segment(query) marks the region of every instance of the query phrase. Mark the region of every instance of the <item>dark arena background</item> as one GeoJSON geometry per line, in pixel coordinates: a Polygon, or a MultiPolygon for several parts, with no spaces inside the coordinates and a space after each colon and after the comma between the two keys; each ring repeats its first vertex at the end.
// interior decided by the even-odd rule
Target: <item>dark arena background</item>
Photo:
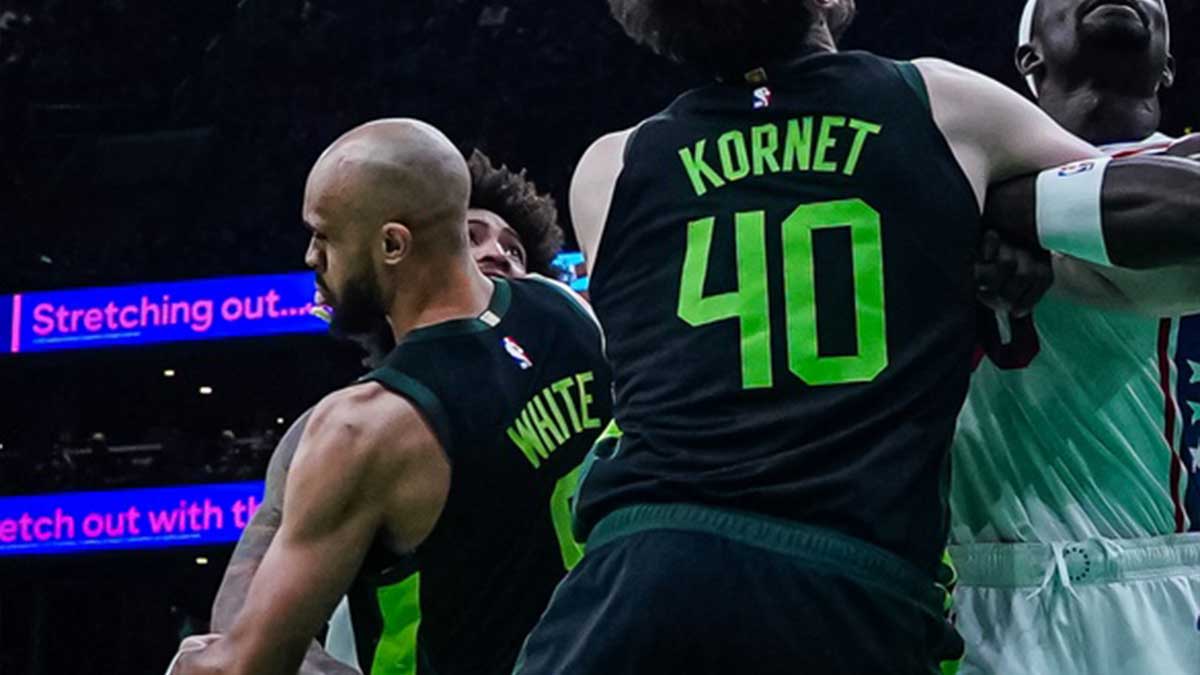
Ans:
{"type": "MultiPolygon", "coordinates": [[[[558,200],[569,251],[576,249],[564,205],[572,169],[591,139],[649,116],[703,77],[671,65],[625,39],[602,0],[512,1],[438,0],[0,0],[0,326],[0,500],[19,505],[0,513],[0,673],[7,675],[161,674],[182,637],[207,631],[210,607],[240,524],[254,504],[271,450],[295,416],[360,373],[357,351],[317,330],[256,330],[253,322],[266,311],[304,320],[281,287],[298,279],[308,236],[299,218],[305,175],[322,149],[351,126],[379,117],[416,117],[437,125],[464,151],[480,147],[498,162],[521,168],[558,200]],[[93,316],[58,317],[55,308],[85,289],[95,309],[135,307],[126,318],[180,323],[159,341],[121,340],[111,346],[77,339],[93,316]],[[19,516],[35,502],[53,511],[79,507],[69,522],[20,523],[19,516]],[[60,342],[27,340],[52,326],[64,335],[60,342]],[[218,331],[222,318],[248,330],[218,331]],[[204,279],[224,280],[211,286],[174,285],[204,279]],[[22,536],[30,545],[4,548],[22,536]],[[14,326],[18,314],[33,325],[14,326]]],[[[1015,0],[859,1],[860,16],[843,45],[897,58],[937,55],[980,70],[1024,91],[1011,62],[1021,4],[1015,0]]],[[[1193,36],[1198,11],[1192,2],[1169,2],[1176,33],[1177,84],[1164,97],[1168,134],[1200,126],[1200,44],[1193,36]]]]}

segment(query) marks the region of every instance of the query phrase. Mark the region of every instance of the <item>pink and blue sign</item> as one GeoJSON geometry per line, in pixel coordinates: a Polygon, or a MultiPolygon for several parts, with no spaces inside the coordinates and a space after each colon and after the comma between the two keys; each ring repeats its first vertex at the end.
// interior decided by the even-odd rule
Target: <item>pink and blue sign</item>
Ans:
{"type": "Polygon", "coordinates": [[[325,323],[309,314],[315,282],[313,273],[294,273],[85,289],[26,293],[0,297],[0,314],[7,325],[0,324],[10,353],[23,353],[293,333],[315,333],[327,330],[325,323]]]}
{"type": "MultiPolygon", "coordinates": [[[[297,333],[320,333],[327,330],[327,323],[311,315],[314,280],[312,272],[232,277],[108,287],[22,293],[0,297],[0,353],[27,353],[297,333]]],[[[588,287],[582,253],[562,253],[554,263],[562,278],[580,292],[588,287]]]]}
{"type": "Polygon", "coordinates": [[[0,557],[84,553],[104,551],[158,549],[187,546],[214,545],[235,542],[262,501],[264,486],[262,481],[54,494],[0,498],[0,557]]]}

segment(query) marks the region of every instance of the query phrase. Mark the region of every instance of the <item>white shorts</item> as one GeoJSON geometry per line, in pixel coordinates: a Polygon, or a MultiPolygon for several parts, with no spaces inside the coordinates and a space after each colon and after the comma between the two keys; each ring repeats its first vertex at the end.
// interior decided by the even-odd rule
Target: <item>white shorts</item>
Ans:
{"type": "Polygon", "coordinates": [[[1188,534],[1133,540],[1094,540],[1077,543],[1035,544],[979,544],[949,547],[960,576],[955,596],[956,625],[966,641],[967,654],[960,675],[1200,675],[1200,535],[1188,534]]]}

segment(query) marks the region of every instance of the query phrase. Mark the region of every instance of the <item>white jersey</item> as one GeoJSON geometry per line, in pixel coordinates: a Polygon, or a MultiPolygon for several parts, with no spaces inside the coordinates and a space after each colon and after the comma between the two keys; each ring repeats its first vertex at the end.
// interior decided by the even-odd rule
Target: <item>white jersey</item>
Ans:
{"type": "MultiPolygon", "coordinates": [[[[953,452],[952,543],[1077,541],[1095,538],[1132,539],[1189,531],[1200,523],[1200,316],[1158,319],[1132,313],[1093,309],[1059,299],[1052,292],[1036,309],[1032,318],[1001,326],[1001,341],[1008,345],[1008,358],[984,359],[976,372],[960,419],[953,452]]],[[[1142,143],[1111,146],[1105,150],[1116,156],[1161,152],[1172,140],[1160,134],[1142,143]]]]}

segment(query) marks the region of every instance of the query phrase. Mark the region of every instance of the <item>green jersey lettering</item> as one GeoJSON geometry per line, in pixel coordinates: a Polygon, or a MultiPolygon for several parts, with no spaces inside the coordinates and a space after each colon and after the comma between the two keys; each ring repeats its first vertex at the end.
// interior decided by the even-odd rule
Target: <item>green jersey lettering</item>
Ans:
{"type": "Polygon", "coordinates": [[[520,414],[506,430],[507,436],[522,453],[534,469],[539,469],[554,451],[574,435],[601,426],[600,420],[591,416],[589,408],[594,400],[587,387],[595,378],[593,371],[586,371],[560,380],[541,390],[526,403],[520,414]]]}
{"type": "Polygon", "coordinates": [[[687,246],[682,272],[677,315],[693,327],[735,318],[739,321],[743,386],[748,389],[771,387],[772,373],[768,311],[765,229],[765,212],[737,213],[735,226],[738,290],[705,298],[704,291],[709,265],[715,219],[707,218],[690,222],[688,226],[687,246]]]}
{"type": "Polygon", "coordinates": [[[715,188],[721,188],[726,182],[706,163],[703,157],[706,141],[702,139],[695,144],[694,149],[683,148],[678,151],[697,196],[703,196],[708,190],[705,179],[715,188]]]}
{"type": "Polygon", "coordinates": [[[590,429],[599,428],[601,424],[600,420],[591,416],[589,411],[589,407],[593,401],[593,397],[587,390],[587,385],[594,380],[594,373],[590,371],[576,375],[576,380],[578,387],[580,399],[580,413],[584,429],[590,429]]]}
{"type": "MultiPolygon", "coordinates": [[[[783,246],[784,306],[789,370],[807,384],[817,386],[873,381],[888,365],[881,220],[878,213],[859,198],[798,206],[781,225],[783,246]],[[812,236],[817,229],[849,228],[851,237],[857,353],[851,356],[820,356],[818,345],[815,266],[812,236]]],[[[773,385],[770,305],[768,293],[764,211],[749,211],[734,215],[738,290],[705,297],[704,292],[711,253],[715,217],[690,221],[681,277],[677,315],[693,328],[733,318],[739,319],[742,384],[744,389],[767,388],[773,385]]]]}
{"type": "Polygon", "coordinates": [[[536,395],[531,401],[531,416],[538,431],[547,447],[552,452],[567,439],[549,415],[540,397],[536,395]]]}
{"type": "Polygon", "coordinates": [[[530,411],[527,405],[520,415],[506,431],[509,438],[521,451],[535,469],[539,468],[542,460],[548,458],[549,453],[530,421],[530,411]]]}
{"type": "Polygon", "coordinates": [[[768,169],[772,173],[777,173],[781,170],[775,155],[778,149],[778,126],[771,124],[754,127],[751,131],[751,152],[753,160],[753,172],[755,176],[763,176],[768,169]]]}
{"type": "Polygon", "coordinates": [[[836,146],[837,139],[832,136],[832,129],[846,126],[846,121],[845,117],[827,116],[822,119],[821,127],[813,163],[813,171],[827,173],[837,171],[837,163],[826,161],[826,152],[836,146]]]}
{"type": "Polygon", "coordinates": [[[764,124],[752,127],[747,132],[732,129],[716,137],[717,155],[712,164],[704,157],[708,139],[701,139],[692,146],[679,149],[679,154],[696,195],[703,196],[713,189],[717,189],[750,176],[761,176],[783,172],[807,172],[832,173],[840,171],[849,177],[855,174],[868,139],[881,133],[882,125],[858,119],[841,116],[828,115],[820,117],[819,128],[813,115],[789,120],[785,124],[764,124]],[[839,139],[848,141],[848,151],[843,164],[830,152],[839,147],[839,139]],[[855,132],[852,138],[848,132],[837,133],[847,128],[855,132]],[[779,152],[782,136],[782,158],[779,152]]]}
{"type": "Polygon", "coordinates": [[[844,175],[852,176],[856,170],[860,156],[868,135],[878,135],[882,129],[881,125],[871,123],[856,119],[849,120],[849,126],[857,131],[843,170],[844,175]]]}
{"type": "Polygon", "coordinates": [[[788,121],[782,168],[783,172],[801,171],[808,172],[810,168],[812,146],[813,122],[813,117],[806,117],[801,120],[793,119],[788,121]]]}
{"type": "Polygon", "coordinates": [[[888,364],[884,293],[882,239],[879,214],[862,200],[853,199],[800,206],[783,222],[784,273],[789,365],[790,371],[812,386],[872,381],[888,364]],[[817,229],[850,228],[857,332],[857,355],[820,357],[818,341],[813,234],[817,229]]]}
{"type": "Polygon", "coordinates": [[[573,433],[579,433],[583,430],[580,421],[575,404],[571,396],[571,390],[575,382],[573,378],[568,377],[558,381],[551,385],[552,390],[559,395],[566,409],[571,422],[573,433]]]}
{"type": "Polygon", "coordinates": [[[750,172],[750,167],[744,135],[739,131],[734,130],[723,134],[718,141],[718,147],[722,170],[727,181],[732,182],[745,178],[750,172]]]}

